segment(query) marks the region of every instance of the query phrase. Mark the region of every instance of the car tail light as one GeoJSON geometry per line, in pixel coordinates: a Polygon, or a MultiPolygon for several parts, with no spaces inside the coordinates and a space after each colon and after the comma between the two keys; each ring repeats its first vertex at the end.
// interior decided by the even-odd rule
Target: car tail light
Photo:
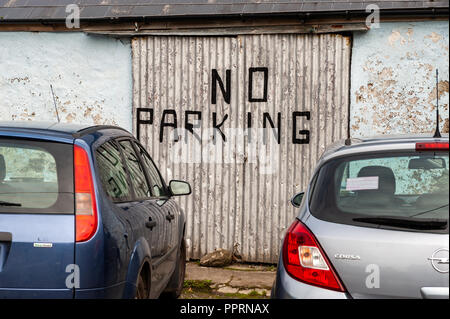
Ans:
{"type": "Polygon", "coordinates": [[[297,220],[289,228],[286,235],[283,246],[283,260],[285,268],[289,275],[295,279],[305,283],[325,288],[344,292],[345,290],[337,276],[323,251],[314,237],[314,236],[304,224],[297,220]]]}
{"type": "Polygon", "coordinates": [[[416,151],[449,151],[449,143],[447,142],[424,142],[420,143],[416,143],[416,151]]]}
{"type": "Polygon", "coordinates": [[[76,219],[75,217],[76,229],[76,242],[81,242],[89,240],[94,234],[97,228],[97,212],[94,187],[92,177],[88,156],[85,150],[78,146],[74,146],[74,166],[75,188],[75,211],[76,219]]]}

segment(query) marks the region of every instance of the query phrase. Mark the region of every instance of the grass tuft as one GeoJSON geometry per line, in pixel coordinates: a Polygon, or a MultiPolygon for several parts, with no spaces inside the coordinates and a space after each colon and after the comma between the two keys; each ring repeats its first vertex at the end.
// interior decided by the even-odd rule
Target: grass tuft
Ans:
{"type": "Polygon", "coordinates": [[[188,289],[205,292],[209,292],[213,289],[209,286],[213,283],[212,282],[211,280],[185,280],[184,283],[183,287],[188,289]]]}

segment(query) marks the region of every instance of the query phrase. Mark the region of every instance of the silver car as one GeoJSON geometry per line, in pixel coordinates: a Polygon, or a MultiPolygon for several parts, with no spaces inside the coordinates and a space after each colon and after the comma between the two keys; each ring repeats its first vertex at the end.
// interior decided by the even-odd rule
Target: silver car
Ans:
{"type": "Polygon", "coordinates": [[[299,214],[286,233],[280,255],[276,279],[272,291],[272,298],[449,298],[449,230],[448,226],[449,210],[449,140],[447,134],[440,138],[421,136],[384,137],[353,140],[349,143],[339,142],[328,148],[321,157],[310,183],[307,192],[295,195],[292,200],[293,205],[299,208],[299,214]]]}

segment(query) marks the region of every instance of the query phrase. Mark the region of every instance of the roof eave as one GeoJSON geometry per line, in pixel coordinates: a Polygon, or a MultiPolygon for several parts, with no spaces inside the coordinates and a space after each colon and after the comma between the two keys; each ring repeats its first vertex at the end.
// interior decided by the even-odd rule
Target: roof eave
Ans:
{"type": "MultiPolygon", "coordinates": [[[[222,14],[182,14],[160,15],[151,16],[147,15],[108,16],[106,17],[80,17],[80,23],[87,22],[91,23],[96,22],[102,23],[107,22],[141,21],[144,20],[173,20],[186,19],[209,18],[221,18],[225,19],[230,18],[264,18],[290,16],[309,19],[316,18],[349,18],[366,17],[368,13],[364,10],[330,10],[326,11],[303,11],[271,12],[261,12],[257,13],[249,12],[222,14]]],[[[428,8],[396,9],[382,9],[380,18],[409,17],[413,18],[418,17],[427,17],[432,18],[437,17],[448,16],[449,12],[449,7],[426,7],[428,8]]],[[[0,23],[65,23],[65,18],[28,18],[26,19],[0,19],[0,23]]]]}

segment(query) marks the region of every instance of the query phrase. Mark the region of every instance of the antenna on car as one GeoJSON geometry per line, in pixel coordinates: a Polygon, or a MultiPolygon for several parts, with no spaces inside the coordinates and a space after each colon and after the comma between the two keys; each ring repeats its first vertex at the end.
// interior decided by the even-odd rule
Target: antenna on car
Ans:
{"type": "Polygon", "coordinates": [[[438,84],[439,86],[438,77],[438,69],[436,69],[436,129],[433,137],[436,138],[440,138],[441,136],[441,134],[439,128],[439,91],[438,84]]]}
{"type": "Polygon", "coordinates": [[[54,103],[54,106],[55,108],[58,121],[59,124],[60,122],[60,120],[58,111],[56,103],[55,97],[51,83],[50,85],[51,91],[54,103]]]}

